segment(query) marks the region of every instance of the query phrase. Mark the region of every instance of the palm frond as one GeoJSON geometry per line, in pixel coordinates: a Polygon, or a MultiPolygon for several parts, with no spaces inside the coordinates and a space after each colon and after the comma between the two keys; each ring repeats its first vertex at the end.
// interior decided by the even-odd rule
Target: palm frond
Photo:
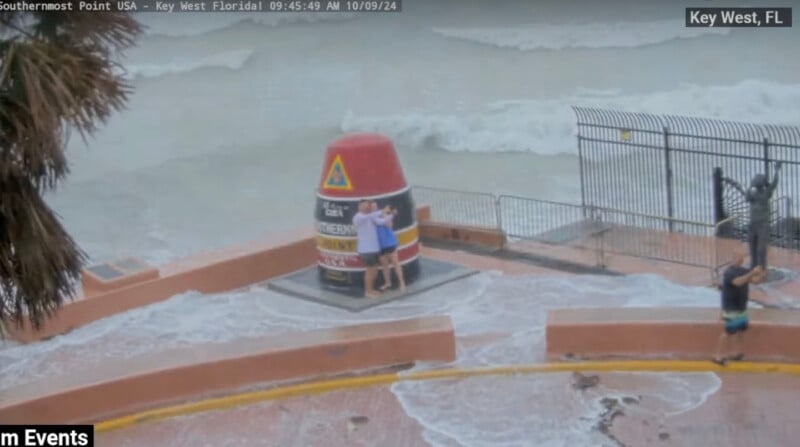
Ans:
{"type": "Polygon", "coordinates": [[[61,225],[59,219],[42,198],[42,194],[54,188],[70,172],[64,150],[69,130],[76,130],[85,139],[91,135],[115,112],[123,108],[132,87],[120,76],[116,60],[119,52],[133,44],[142,28],[130,14],[117,12],[22,13],[3,11],[0,15],[0,320],[22,324],[27,318],[36,328],[62,305],[64,298],[73,298],[85,255],[61,225]]]}

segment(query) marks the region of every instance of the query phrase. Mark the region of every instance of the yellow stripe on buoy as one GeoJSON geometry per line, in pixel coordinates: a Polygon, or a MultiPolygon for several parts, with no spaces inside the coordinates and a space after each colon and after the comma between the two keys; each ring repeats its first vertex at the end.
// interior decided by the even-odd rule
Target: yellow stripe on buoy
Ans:
{"type": "MultiPolygon", "coordinates": [[[[317,234],[317,245],[318,249],[327,251],[349,253],[357,253],[357,237],[336,237],[326,236],[317,234]]],[[[400,247],[410,244],[417,241],[419,232],[416,223],[415,225],[396,232],[397,239],[400,247]]]]}
{"type": "Polygon", "coordinates": [[[800,364],[740,362],[731,363],[726,366],[717,365],[709,361],[597,361],[599,362],[552,363],[512,366],[499,366],[479,368],[455,368],[405,373],[394,373],[332,379],[241,393],[146,411],[127,416],[101,422],[94,425],[96,433],[121,429],[145,422],[159,421],[178,416],[223,409],[299,396],[307,396],[342,390],[364,388],[380,385],[386,385],[402,381],[417,381],[489,376],[567,372],[723,372],[737,373],[800,375],[800,364]]]}

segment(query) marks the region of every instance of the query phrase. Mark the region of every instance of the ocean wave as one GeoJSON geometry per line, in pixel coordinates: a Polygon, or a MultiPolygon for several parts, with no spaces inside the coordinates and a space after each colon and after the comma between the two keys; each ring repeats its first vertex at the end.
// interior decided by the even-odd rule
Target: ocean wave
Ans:
{"type": "Polygon", "coordinates": [[[253,56],[254,51],[250,49],[243,49],[214,54],[195,60],[174,62],[163,64],[138,64],[126,65],[123,74],[128,77],[133,78],[150,78],[179,73],[187,72],[205,68],[224,68],[232,70],[238,70],[253,56]]]}
{"type": "Polygon", "coordinates": [[[474,113],[437,114],[414,111],[388,116],[359,116],[349,110],[341,122],[341,130],[345,132],[377,132],[389,136],[402,148],[437,148],[455,152],[531,152],[545,154],[576,153],[575,117],[571,105],[616,109],[635,112],[697,116],[736,121],[782,124],[800,124],[800,84],[784,84],[751,80],[731,86],[684,86],[673,90],[640,95],[612,95],[613,91],[597,91],[583,90],[572,96],[555,99],[502,101],[489,104],[484,110],[474,113]]]}
{"type": "Polygon", "coordinates": [[[686,28],[683,20],[663,20],[659,21],[576,24],[533,24],[521,27],[473,28],[433,28],[434,32],[445,37],[461,39],[473,42],[504,48],[515,48],[521,50],[534,50],[541,49],[556,50],[570,48],[631,48],[662,43],[677,39],[695,38],[710,35],[724,35],[729,33],[731,29],[721,28],[686,28]]]}
{"type": "Polygon", "coordinates": [[[279,13],[269,14],[247,13],[182,14],[162,14],[142,13],[135,16],[146,28],[146,35],[150,36],[173,37],[193,37],[221,30],[244,23],[248,23],[270,27],[302,23],[313,23],[323,21],[336,21],[352,19],[357,15],[350,13],[279,13]]]}

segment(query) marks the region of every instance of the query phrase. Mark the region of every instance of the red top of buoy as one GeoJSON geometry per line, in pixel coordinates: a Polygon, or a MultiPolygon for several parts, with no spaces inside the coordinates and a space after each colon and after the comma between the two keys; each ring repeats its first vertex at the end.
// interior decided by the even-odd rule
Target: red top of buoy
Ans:
{"type": "Polygon", "coordinates": [[[394,145],[390,139],[380,134],[362,133],[344,136],[330,143],[326,151],[318,192],[322,196],[349,198],[355,198],[388,194],[402,190],[407,186],[394,145]]]}

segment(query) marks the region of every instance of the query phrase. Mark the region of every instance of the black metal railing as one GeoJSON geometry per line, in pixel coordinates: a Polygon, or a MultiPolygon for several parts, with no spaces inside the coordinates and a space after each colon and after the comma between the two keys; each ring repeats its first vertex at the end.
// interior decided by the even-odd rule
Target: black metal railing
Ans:
{"type": "Polygon", "coordinates": [[[715,220],[715,208],[712,176],[715,168],[720,168],[727,176],[745,185],[756,172],[769,175],[778,161],[784,165],[776,196],[800,197],[800,127],[742,123],[702,118],[657,115],[581,107],[573,107],[577,117],[578,150],[581,179],[581,204],[586,207],[599,207],[689,221],[714,223],[725,218],[715,220]]]}

